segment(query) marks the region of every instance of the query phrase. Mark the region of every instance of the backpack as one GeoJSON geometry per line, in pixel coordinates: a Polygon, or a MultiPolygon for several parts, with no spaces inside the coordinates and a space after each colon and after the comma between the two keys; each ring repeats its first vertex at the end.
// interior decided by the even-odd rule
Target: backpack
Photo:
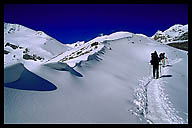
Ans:
{"type": "Polygon", "coordinates": [[[151,61],[150,62],[152,65],[157,64],[159,63],[159,59],[157,54],[153,53],[151,55],[151,61]]]}
{"type": "Polygon", "coordinates": [[[164,59],[165,58],[163,53],[162,53],[159,55],[160,59],[164,59]]]}

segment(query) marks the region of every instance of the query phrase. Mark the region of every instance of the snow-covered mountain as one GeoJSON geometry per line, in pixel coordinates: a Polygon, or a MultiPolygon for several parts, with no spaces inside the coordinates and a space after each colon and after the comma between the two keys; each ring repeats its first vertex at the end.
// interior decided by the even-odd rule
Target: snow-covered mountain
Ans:
{"type": "Polygon", "coordinates": [[[4,66],[10,65],[13,63],[17,63],[19,62],[24,63],[24,61],[28,60],[32,60],[42,62],[47,60],[54,56],[60,54],[58,53],[64,52],[71,48],[66,45],[59,42],[53,38],[49,36],[45,33],[41,31],[36,31],[21,25],[17,24],[4,23],[4,56],[5,60],[4,62],[4,66]]]}
{"type": "Polygon", "coordinates": [[[105,35],[99,36],[87,42],[77,42],[73,44],[64,45],[40,31],[35,31],[28,28],[12,24],[4,24],[4,108],[4,123],[96,123],[176,123],[180,124],[184,123],[188,123],[188,57],[187,52],[160,43],[142,34],[137,34],[122,31],[113,33],[109,35],[105,35]],[[166,67],[160,69],[160,79],[152,79],[152,67],[149,63],[150,59],[150,53],[156,50],[158,53],[165,52],[168,58],[166,61],[166,67]],[[49,86],[55,86],[50,89],[39,90],[39,87],[49,88],[49,86]]]}
{"type": "Polygon", "coordinates": [[[188,24],[186,25],[177,24],[172,26],[171,27],[164,31],[162,31],[158,30],[151,38],[159,42],[169,44],[167,43],[183,42],[187,42],[188,40],[188,24]]]}

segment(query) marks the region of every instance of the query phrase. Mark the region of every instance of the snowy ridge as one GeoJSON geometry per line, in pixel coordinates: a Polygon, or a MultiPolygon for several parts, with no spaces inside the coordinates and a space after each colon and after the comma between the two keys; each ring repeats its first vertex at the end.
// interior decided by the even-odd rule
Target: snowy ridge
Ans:
{"type": "Polygon", "coordinates": [[[171,36],[175,36],[179,35],[179,31],[181,34],[181,32],[185,32],[183,33],[188,32],[188,25],[185,25],[177,24],[170,27],[170,28],[164,31],[165,33],[171,35],[171,36]]]}
{"type": "Polygon", "coordinates": [[[79,63],[83,62],[81,61],[86,61],[93,56],[103,48],[104,48],[104,42],[106,41],[110,41],[125,38],[132,37],[134,33],[119,31],[121,32],[116,32],[109,35],[105,35],[103,36],[97,37],[85,43],[84,41],[77,41],[76,43],[63,45],[56,40],[52,38],[42,31],[36,31],[18,24],[16,24],[4,23],[4,57],[6,61],[4,61],[4,67],[10,66],[15,64],[20,63],[25,65],[26,61],[39,61],[37,62],[48,66],[58,70],[65,70],[74,72],[73,68],[79,63]]]}
{"type": "Polygon", "coordinates": [[[159,30],[154,34],[151,38],[158,41],[158,42],[165,43],[170,43],[184,41],[188,41],[188,23],[187,25],[183,25],[178,24],[171,26],[171,27],[164,31],[163,32],[159,30]]]}
{"type": "Polygon", "coordinates": [[[133,35],[132,33],[128,32],[115,32],[117,33],[113,33],[107,36],[107,35],[102,36],[98,37],[95,38],[85,43],[83,42],[77,42],[73,44],[67,45],[74,48],[70,50],[65,52],[62,54],[50,60],[45,62],[45,64],[58,62],[62,63],[66,63],[67,64],[71,67],[75,67],[76,65],[82,61],[87,61],[89,56],[90,56],[100,51],[104,46],[104,41],[110,41],[125,38],[130,37],[130,39],[133,35]]]}
{"type": "Polygon", "coordinates": [[[142,36],[146,38],[147,38],[149,37],[143,34],[136,34],[134,35],[142,36]]]}
{"type": "Polygon", "coordinates": [[[42,62],[46,61],[56,55],[62,52],[66,51],[71,48],[67,46],[63,44],[62,44],[56,40],[49,36],[45,33],[41,31],[36,31],[18,24],[14,24],[6,23],[4,21],[4,61],[5,59],[4,67],[11,65],[13,60],[16,63],[23,63],[26,61],[30,60],[42,62]]]}
{"type": "Polygon", "coordinates": [[[4,21],[4,34],[9,34],[14,33],[20,31],[24,31],[28,29],[28,28],[18,24],[14,24],[6,23],[4,21]]]}
{"type": "Polygon", "coordinates": [[[45,33],[42,31],[36,31],[31,29],[19,24],[13,24],[4,22],[4,36],[6,34],[10,34],[17,33],[26,32],[32,34],[38,35],[39,37],[50,38],[50,36],[49,36],[45,33]]]}
{"type": "Polygon", "coordinates": [[[98,42],[93,42],[95,43],[85,43],[85,44],[78,47],[65,52],[58,56],[46,62],[45,63],[45,64],[58,62],[62,63],[66,63],[67,64],[71,67],[75,67],[79,62],[88,60],[88,58],[89,56],[94,54],[101,50],[104,46],[104,45],[98,42]]]}
{"type": "Polygon", "coordinates": [[[99,42],[110,41],[119,39],[128,37],[132,37],[133,35],[133,33],[121,31],[120,32],[116,32],[109,35],[105,35],[98,37],[95,38],[89,41],[90,42],[99,42]]]}
{"type": "Polygon", "coordinates": [[[43,32],[41,31],[36,31],[28,28],[21,25],[17,24],[4,23],[4,52],[5,52],[4,56],[6,59],[6,63],[4,63],[5,68],[6,66],[7,65],[11,65],[11,59],[17,63],[24,63],[24,61],[30,60],[39,61],[43,63],[47,62],[51,63],[60,62],[68,64],[70,67],[74,67],[77,64],[82,61],[87,61],[87,60],[89,56],[94,54],[101,50],[104,46],[102,43],[105,41],[115,40],[128,37],[132,37],[133,34],[129,32],[124,32],[122,31],[113,33],[109,35],[105,35],[103,36],[97,37],[85,43],[84,41],[77,41],[76,43],[63,45],[43,32]],[[13,50],[13,47],[17,47],[15,48],[13,50]]]}
{"type": "Polygon", "coordinates": [[[84,44],[86,42],[82,41],[77,41],[77,42],[70,44],[65,44],[68,46],[72,48],[75,48],[80,46],[84,44]]]}

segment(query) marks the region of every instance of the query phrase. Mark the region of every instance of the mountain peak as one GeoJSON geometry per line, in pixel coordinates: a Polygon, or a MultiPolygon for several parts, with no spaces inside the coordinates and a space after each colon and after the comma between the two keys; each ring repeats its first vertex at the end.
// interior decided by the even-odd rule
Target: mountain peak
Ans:
{"type": "Polygon", "coordinates": [[[28,28],[18,24],[13,24],[4,22],[4,33],[10,33],[8,34],[14,33],[19,31],[28,29],[28,28]]]}
{"type": "Polygon", "coordinates": [[[25,61],[32,60],[37,61],[41,61],[41,62],[45,61],[62,52],[67,51],[69,47],[59,42],[42,31],[39,31],[33,30],[24,26],[17,24],[5,23],[4,21],[4,49],[6,61],[6,65],[11,65],[13,61],[14,62],[19,62],[23,63],[25,61]]]}
{"type": "Polygon", "coordinates": [[[158,30],[151,38],[159,42],[164,43],[169,43],[177,41],[176,42],[188,41],[188,24],[184,25],[178,24],[176,24],[172,26],[167,29],[168,30],[162,31],[158,30]]]}
{"type": "Polygon", "coordinates": [[[186,25],[187,27],[188,29],[188,23],[187,25],[176,24],[172,26],[168,29],[163,32],[174,31],[172,32],[183,31],[181,30],[185,29],[186,25]],[[185,27],[184,28],[184,26],[185,26],[185,27]]]}

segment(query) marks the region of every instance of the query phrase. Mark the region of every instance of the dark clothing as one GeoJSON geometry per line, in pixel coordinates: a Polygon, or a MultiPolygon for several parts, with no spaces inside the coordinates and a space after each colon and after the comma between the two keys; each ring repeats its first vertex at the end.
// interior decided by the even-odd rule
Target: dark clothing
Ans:
{"type": "Polygon", "coordinates": [[[158,55],[156,51],[155,52],[151,54],[151,61],[150,61],[153,66],[153,76],[155,79],[155,73],[156,75],[157,80],[159,77],[159,67],[160,57],[159,59],[158,55]]]}
{"type": "Polygon", "coordinates": [[[159,62],[160,60],[157,53],[155,52],[151,54],[151,61],[150,61],[152,65],[159,65],[159,62]]]}
{"type": "Polygon", "coordinates": [[[160,59],[161,60],[165,58],[165,53],[160,53],[159,57],[160,59]]]}
{"type": "Polygon", "coordinates": [[[156,75],[156,79],[160,78],[159,77],[159,65],[153,65],[153,78],[155,78],[155,73],[156,75]]]}

